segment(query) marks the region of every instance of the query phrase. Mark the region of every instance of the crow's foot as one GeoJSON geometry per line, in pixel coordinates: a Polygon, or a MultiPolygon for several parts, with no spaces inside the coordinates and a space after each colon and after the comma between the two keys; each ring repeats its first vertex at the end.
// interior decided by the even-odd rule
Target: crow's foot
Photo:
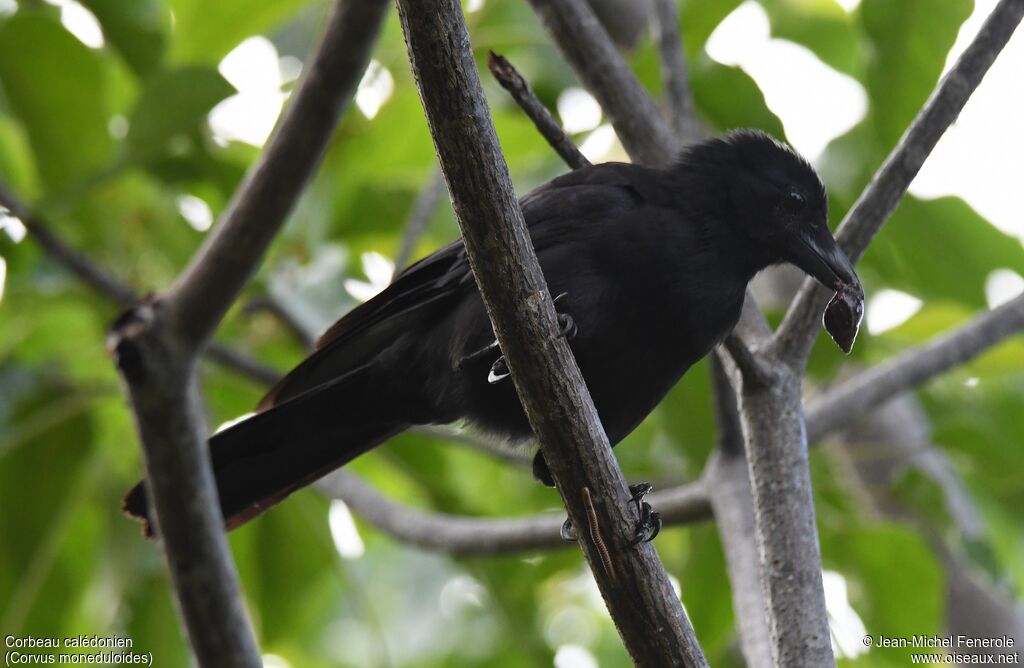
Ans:
{"type": "MultiPolygon", "coordinates": [[[[653,490],[653,486],[649,483],[644,482],[633,485],[629,487],[631,494],[630,503],[635,504],[640,518],[635,529],[634,536],[629,545],[634,546],[644,542],[650,542],[659,534],[662,527],[661,514],[653,510],[649,503],[643,501],[644,497],[653,490]]],[[[578,540],[579,536],[571,520],[567,518],[561,527],[560,534],[562,539],[568,542],[574,542],[578,540]]]]}
{"type": "Polygon", "coordinates": [[[638,483],[630,486],[631,500],[636,506],[640,519],[636,527],[634,537],[630,544],[632,546],[651,541],[659,534],[662,527],[662,520],[660,514],[652,509],[649,503],[643,501],[644,497],[652,491],[653,487],[649,482],[638,483]]]}

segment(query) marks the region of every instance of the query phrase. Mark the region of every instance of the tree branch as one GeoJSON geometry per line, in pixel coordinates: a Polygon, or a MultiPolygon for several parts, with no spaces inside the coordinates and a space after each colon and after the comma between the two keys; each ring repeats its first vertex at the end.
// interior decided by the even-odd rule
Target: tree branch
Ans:
{"type": "Polygon", "coordinates": [[[661,71],[665,89],[666,111],[672,131],[680,142],[685,145],[700,141],[704,134],[696,113],[689,80],[688,69],[679,28],[679,19],[676,0],[653,0],[653,20],[660,58],[661,71]]]}
{"type": "Polygon", "coordinates": [[[318,164],[341,113],[354,94],[367,64],[387,3],[383,0],[351,1],[336,4],[317,52],[305,68],[302,79],[268,146],[236,192],[217,225],[166,295],[167,316],[180,336],[194,346],[206,340],[258,267],[263,254],[284,222],[318,164]]]}
{"type": "Polygon", "coordinates": [[[801,402],[801,376],[774,358],[768,362],[777,369],[778,381],[772,385],[742,382],[741,412],[747,443],[748,464],[754,503],[763,588],[765,592],[775,665],[785,666],[800,665],[824,666],[834,664],[823,591],[820,556],[801,402]]]}
{"type": "Polygon", "coordinates": [[[817,440],[829,432],[851,426],[866,415],[869,411],[890,399],[927,381],[967,361],[1007,338],[1024,330],[1024,294],[998,307],[977,316],[968,323],[925,344],[908,350],[847,380],[809,403],[807,410],[807,429],[810,440],[817,440]]]}
{"type": "MultiPolygon", "coordinates": [[[[753,494],[762,575],[771,632],[773,657],[777,665],[827,665],[833,663],[821,576],[821,559],[818,545],[801,404],[801,378],[767,351],[758,357],[764,368],[777,370],[771,383],[756,382],[756,372],[743,382],[742,411],[748,450],[748,464],[753,494]]],[[[574,69],[616,123],[616,130],[634,160],[662,166],[671,162],[676,144],[652,101],[596,21],[583,0],[530,0],[574,69]]],[[[734,335],[756,335],[765,329],[764,317],[749,299],[734,335]]]]}
{"type": "Polygon", "coordinates": [[[542,136],[570,168],[577,169],[591,164],[569,137],[547,108],[540,101],[527,81],[506,58],[493,52],[489,53],[488,68],[498,82],[510,95],[531,120],[542,136]]]}
{"type": "Polygon", "coordinates": [[[530,241],[494,131],[473,58],[459,3],[455,0],[423,3],[412,0],[397,0],[413,70],[462,233],[468,257],[502,351],[510,367],[519,396],[576,527],[587,526],[582,490],[589,488],[605,543],[610,549],[616,571],[606,573],[593,541],[580,541],[592,571],[631,656],[638,665],[706,665],[685,613],[651,544],[633,548],[628,545],[637,516],[591,400],[567,342],[559,335],[554,307],[530,241]]]}
{"type": "Polygon", "coordinates": [[[678,144],[656,105],[620,54],[592,10],[584,0],[529,0],[556,44],[588,90],[595,96],[610,119],[627,152],[638,162],[653,166],[668,165],[674,157],[678,144]]]}
{"type": "MultiPolygon", "coordinates": [[[[837,242],[855,264],[894,210],[923,164],[947,128],[956,118],[1024,16],[1024,0],[1000,0],[971,43],[936,88],[867,187],[844,218],[836,233],[837,242]]],[[[781,357],[790,364],[803,366],[814,341],[827,290],[810,278],[806,278],[778,330],[775,343],[781,357]]]]}
{"type": "Polygon", "coordinates": [[[719,352],[711,359],[712,385],[718,433],[718,446],[709,459],[702,476],[725,553],[734,611],[744,657],[749,668],[770,668],[772,655],[770,634],[764,596],[761,584],[759,555],[756,537],[756,522],[748,468],[744,452],[744,440],[736,396],[719,352]]]}
{"type": "Polygon", "coordinates": [[[0,182],[0,205],[8,210],[25,225],[27,232],[46,252],[86,285],[121,307],[129,306],[139,300],[135,291],[110,274],[106,270],[66,243],[24,202],[4,184],[0,182]]]}
{"type": "Polygon", "coordinates": [[[243,314],[250,316],[259,312],[264,312],[281,324],[294,340],[306,350],[311,351],[315,348],[316,334],[308,328],[278,299],[272,295],[268,294],[249,299],[243,309],[243,314]]]}
{"type": "Polygon", "coordinates": [[[200,666],[260,666],[262,662],[248,622],[224,532],[217,490],[206,452],[207,427],[195,372],[195,357],[259,263],[261,255],[280,226],[319,159],[339,115],[360,81],[388,5],[385,1],[338,0],[328,20],[326,31],[268,148],[239,189],[217,227],[165,299],[150,299],[130,309],[114,323],[108,341],[131,401],[144,452],[149,497],[164,548],[181,615],[200,666]]]}
{"type": "MultiPolygon", "coordinates": [[[[403,505],[383,495],[357,476],[342,468],[316,483],[317,489],[329,497],[344,501],[359,517],[382,532],[398,540],[427,550],[459,555],[494,555],[520,551],[557,549],[570,546],[559,536],[564,517],[547,513],[517,518],[479,518],[425,511],[403,505]]],[[[711,512],[704,484],[699,481],[655,492],[647,497],[667,525],[687,524],[710,519],[711,512]]]]}
{"type": "MultiPolygon", "coordinates": [[[[1024,295],[977,317],[968,324],[925,345],[906,352],[839,385],[808,404],[806,420],[809,440],[814,445],[829,433],[847,427],[865,413],[941,373],[955,367],[1024,328],[1024,295]]],[[[492,554],[534,549],[547,549],[564,545],[557,536],[561,518],[544,515],[521,518],[484,519],[425,512],[406,507],[380,494],[351,473],[338,471],[318,486],[326,495],[345,501],[361,518],[388,535],[421,548],[456,554],[492,554]]],[[[755,666],[761,655],[749,645],[746,636],[759,637],[756,622],[745,620],[751,609],[749,576],[757,572],[748,564],[751,554],[738,537],[752,538],[754,530],[752,506],[748,515],[741,499],[750,497],[750,484],[744,467],[742,479],[736,471],[735,446],[739,438],[739,463],[743,463],[741,424],[719,414],[720,449],[709,462],[701,481],[653,493],[648,499],[669,526],[709,520],[713,510],[726,551],[737,613],[748,663],[755,666]]],[[[459,436],[437,428],[422,428],[423,434],[457,440],[459,436]]],[[[716,407],[721,401],[722,391],[716,387],[716,407]]],[[[755,580],[753,591],[760,592],[760,586],[755,580]]]]}

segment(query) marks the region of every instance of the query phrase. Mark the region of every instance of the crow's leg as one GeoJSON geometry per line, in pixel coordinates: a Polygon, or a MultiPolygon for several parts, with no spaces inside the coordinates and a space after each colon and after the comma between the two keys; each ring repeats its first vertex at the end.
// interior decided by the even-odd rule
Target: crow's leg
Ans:
{"type": "MultiPolygon", "coordinates": [[[[556,307],[559,330],[559,336],[571,340],[576,336],[578,329],[575,321],[570,314],[559,310],[559,306],[565,306],[567,299],[567,293],[563,292],[556,296],[553,301],[556,307]]],[[[495,384],[509,377],[510,373],[504,356],[499,356],[492,365],[489,370],[487,379],[489,384],[495,384]]],[[[484,348],[464,358],[462,362],[476,358],[497,348],[499,344],[495,341],[484,348]]]]}

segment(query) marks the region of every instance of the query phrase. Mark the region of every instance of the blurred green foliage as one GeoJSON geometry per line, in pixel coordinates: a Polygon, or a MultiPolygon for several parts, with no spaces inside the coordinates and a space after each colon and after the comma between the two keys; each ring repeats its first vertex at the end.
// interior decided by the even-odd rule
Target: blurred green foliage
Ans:
{"type": "MultiPolygon", "coordinates": [[[[267,35],[281,54],[300,55],[313,43],[326,9],[325,0],[81,0],[101,25],[106,46],[88,48],[63,27],[56,7],[34,0],[20,0],[0,18],[0,180],[36,206],[63,237],[142,292],[167,287],[203,238],[179,214],[179,198],[195,195],[219,215],[258,150],[214,142],[206,115],[235,90],[217,71],[218,61],[249,35],[267,35]]],[[[159,554],[118,511],[120,496],[141,471],[135,433],[102,339],[117,310],[68,276],[29,239],[16,243],[0,232],[6,280],[0,304],[0,634],[128,635],[162,665],[187,665],[189,653],[176,620],[159,554]]],[[[458,560],[411,550],[357,521],[366,550],[359,559],[340,558],[328,527],[328,501],[308,490],[232,535],[231,543],[263,651],[296,666],[549,666],[558,646],[584,645],[603,666],[626,665],[624,652],[575,550],[458,560]]],[[[356,302],[341,289],[346,280],[366,280],[362,253],[395,256],[412,201],[434,172],[434,153],[406,61],[398,20],[392,15],[374,56],[394,77],[394,91],[373,120],[350,108],[331,144],[321,169],[243,300],[266,293],[287,300],[306,322],[322,327],[356,302]]],[[[850,14],[832,0],[762,0],[775,36],[795,41],[866,87],[870,108],[862,123],[831,144],[822,159],[838,221],[935,84],[970,1],[866,0],[850,14]]],[[[928,512],[931,533],[947,537],[952,550],[986,555],[983,567],[1014,591],[1024,585],[1024,477],[1024,344],[1011,342],[920,390],[938,442],[949,453],[989,522],[981,551],[961,544],[945,518],[928,512]]],[[[872,364],[962,322],[984,305],[984,278],[998,266],[1024,273],[1023,249],[956,198],[923,202],[908,197],[862,262],[868,292],[892,286],[923,298],[923,309],[907,323],[880,336],[862,335],[849,366],[872,364]]],[[[818,451],[813,456],[825,563],[848,579],[851,601],[872,634],[932,633],[941,630],[945,602],[943,573],[935,555],[913,526],[876,521],[834,463],[818,451]]],[[[558,509],[557,496],[533,483],[527,470],[464,447],[421,436],[405,436],[354,463],[352,468],[395,499],[445,512],[497,517],[558,509]]],[[[651,417],[617,451],[629,477],[669,484],[697,477],[714,440],[706,364],[696,366],[651,417]]],[[[657,542],[713,666],[741,665],[722,551],[714,526],[667,530],[657,542]]],[[[784,129],[747,73],[708,59],[703,42],[739,1],[685,2],[681,18],[699,114],[711,129],[758,126],[781,136],[784,129]]],[[[478,58],[499,49],[519,67],[549,106],[575,81],[524,2],[492,0],[469,18],[478,58]]],[[[511,101],[485,76],[497,130],[521,193],[565,170],[511,101]]],[[[217,337],[281,369],[301,359],[302,349],[271,316],[234,309],[217,337]]],[[[205,366],[204,387],[214,425],[250,410],[264,389],[219,367],[205,366]]],[[[415,248],[419,256],[454,238],[458,229],[444,204],[415,248]]],[[[648,39],[630,56],[641,80],[660,96],[657,54],[648,39]]],[[[831,345],[821,345],[810,362],[812,381],[827,382],[842,361],[831,345]]],[[[851,664],[904,665],[902,653],[869,652],[851,664]]],[[[936,496],[918,489],[904,501],[912,507],[936,496]]]]}

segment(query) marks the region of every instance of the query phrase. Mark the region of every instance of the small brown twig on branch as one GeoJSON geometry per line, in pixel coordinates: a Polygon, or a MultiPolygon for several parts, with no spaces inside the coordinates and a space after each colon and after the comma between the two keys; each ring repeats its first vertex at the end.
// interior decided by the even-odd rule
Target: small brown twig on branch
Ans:
{"type": "Polygon", "coordinates": [[[547,108],[540,101],[526,80],[505,57],[490,51],[488,61],[488,67],[493,76],[512,97],[531,120],[540,133],[569,167],[577,169],[591,164],[568,136],[547,108]]]}

